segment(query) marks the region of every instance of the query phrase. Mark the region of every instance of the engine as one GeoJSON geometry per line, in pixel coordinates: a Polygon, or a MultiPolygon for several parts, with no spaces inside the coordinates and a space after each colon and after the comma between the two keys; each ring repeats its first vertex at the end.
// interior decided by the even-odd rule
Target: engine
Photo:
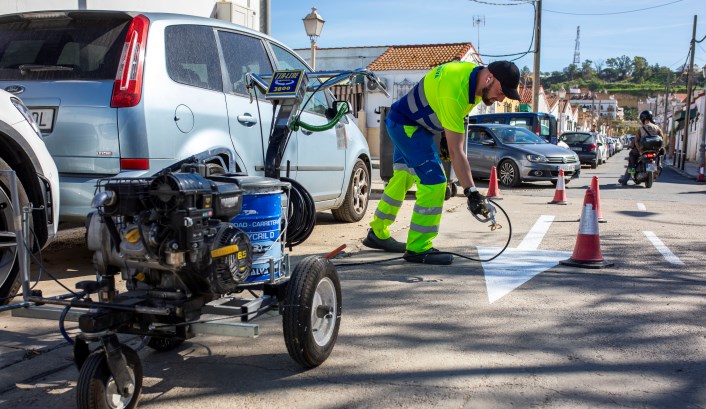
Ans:
{"type": "Polygon", "coordinates": [[[248,234],[229,222],[242,209],[242,193],[237,176],[205,176],[207,168],[202,165],[184,165],[179,172],[166,171],[152,178],[114,178],[101,181],[93,205],[99,210],[90,215],[87,224],[88,248],[94,252],[94,264],[99,274],[116,274],[119,270],[129,290],[147,290],[167,298],[180,294],[205,294],[218,295],[232,293],[250,276],[253,259],[253,249],[248,234]]]}

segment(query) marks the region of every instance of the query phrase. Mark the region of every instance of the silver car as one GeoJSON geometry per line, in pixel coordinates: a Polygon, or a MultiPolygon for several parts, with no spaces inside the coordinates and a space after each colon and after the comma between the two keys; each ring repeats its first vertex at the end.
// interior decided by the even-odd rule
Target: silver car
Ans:
{"type": "Polygon", "coordinates": [[[523,182],[549,181],[556,185],[560,169],[564,171],[566,181],[579,177],[580,171],[580,164],[578,156],[573,152],[564,148],[548,143],[542,138],[524,128],[506,125],[492,124],[476,124],[468,126],[467,156],[474,176],[489,177],[492,167],[496,167],[497,171],[498,182],[505,186],[517,186],[523,182]]]}
{"type": "MultiPolygon", "coordinates": [[[[57,169],[40,135],[39,129],[30,112],[19,98],[7,92],[0,90],[0,171],[14,171],[16,175],[19,204],[23,206],[30,202],[36,210],[31,212],[30,224],[33,235],[32,246],[35,250],[45,246],[53,240],[57,232],[59,205],[59,181],[57,169]]],[[[19,210],[13,212],[9,175],[3,172],[0,176],[0,305],[7,303],[20,287],[19,263],[17,258],[19,239],[14,230],[13,217],[19,210]]]]}
{"type": "MultiPolygon", "coordinates": [[[[135,177],[150,175],[175,162],[208,149],[216,153],[213,164],[228,171],[264,175],[264,159],[273,118],[274,105],[258,92],[251,98],[246,87],[246,73],[268,74],[277,69],[309,69],[297,54],[273,38],[235,24],[199,17],[158,13],[132,13],[116,11],[49,11],[0,16],[0,88],[10,89],[20,95],[39,121],[43,137],[59,169],[62,201],[62,221],[73,222],[84,220],[93,197],[97,179],[114,176],[135,177]]],[[[344,117],[333,129],[312,134],[304,129],[292,133],[282,160],[282,172],[302,184],[313,197],[317,210],[331,209],[336,219],[349,222],[360,220],[366,212],[370,190],[370,155],[367,143],[351,117],[344,117]]],[[[317,92],[307,105],[300,119],[307,123],[318,126],[327,122],[325,111],[333,106],[334,97],[329,92],[317,92]]]]}

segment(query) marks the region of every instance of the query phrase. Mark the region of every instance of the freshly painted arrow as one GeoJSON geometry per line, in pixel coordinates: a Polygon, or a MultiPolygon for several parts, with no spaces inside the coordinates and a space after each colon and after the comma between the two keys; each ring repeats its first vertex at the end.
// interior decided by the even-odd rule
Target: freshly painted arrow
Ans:
{"type": "MultiPolygon", "coordinates": [[[[555,216],[542,215],[530,230],[517,248],[509,248],[497,258],[489,262],[483,262],[482,266],[484,270],[488,299],[491,304],[514,290],[538,274],[555,266],[561,261],[570,257],[572,252],[537,250],[544,236],[548,230],[555,216]]],[[[492,257],[499,252],[501,248],[495,247],[477,247],[480,258],[485,259],[492,257]]]]}

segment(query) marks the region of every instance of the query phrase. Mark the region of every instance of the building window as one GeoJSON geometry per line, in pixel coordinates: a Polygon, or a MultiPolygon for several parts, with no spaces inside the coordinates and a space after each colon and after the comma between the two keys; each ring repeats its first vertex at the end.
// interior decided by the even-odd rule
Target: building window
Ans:
{"type": "Polygon", "coordinates": [[[395,82],[393,85],[393,94],[396,100],[398,100],[407,95],[412,88],[416,84],[406,79],[400,82],[395,82]]]}

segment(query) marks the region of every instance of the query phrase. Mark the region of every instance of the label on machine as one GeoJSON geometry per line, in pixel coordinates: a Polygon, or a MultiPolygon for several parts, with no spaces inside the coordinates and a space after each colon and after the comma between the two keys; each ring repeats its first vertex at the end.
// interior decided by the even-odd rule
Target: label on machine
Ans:
{"type": "Polygon", "coordinates": [[[306,90],[307,80],[307,76],[303,70],[299,70],[295,71],[274,71],[266,96],[266,99],[275,99],[279,100],[296,99],[302,100],[306,90]]]}

